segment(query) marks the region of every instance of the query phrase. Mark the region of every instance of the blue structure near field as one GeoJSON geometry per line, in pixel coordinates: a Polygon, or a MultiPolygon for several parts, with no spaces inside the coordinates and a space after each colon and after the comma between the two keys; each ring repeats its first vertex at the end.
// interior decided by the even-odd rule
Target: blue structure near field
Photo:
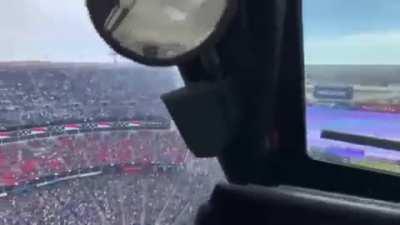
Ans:
{"type": "Polygon", "coordinates": [[[333,86],[315,86],[313,94],[316,99],[329,100],[329,99],[336,100],[352,100],[354,96],[354,91],[353,87],[333,86]]]}

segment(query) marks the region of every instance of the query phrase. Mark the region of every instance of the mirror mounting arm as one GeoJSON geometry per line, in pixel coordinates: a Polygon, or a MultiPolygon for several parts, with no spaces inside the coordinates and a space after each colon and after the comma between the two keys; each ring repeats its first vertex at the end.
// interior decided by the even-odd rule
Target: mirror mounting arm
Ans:
{"type": "Polygon", "coordinates": [[[211,48],[207,50],[204,54],[200,55],[200,57],[202,64],[207,72],[215,77],[216,80],[220,80],[224,79],[224,74],[220,59],[220,56],[219,56],[217,51],[216,48],[211,48]]]}

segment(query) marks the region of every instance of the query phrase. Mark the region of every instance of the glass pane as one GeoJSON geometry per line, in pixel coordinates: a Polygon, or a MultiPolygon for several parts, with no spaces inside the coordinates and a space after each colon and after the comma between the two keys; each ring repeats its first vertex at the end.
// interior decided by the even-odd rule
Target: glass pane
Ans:
{"type": "Polygon", "coordinates": [[[86,12],[84,0],[55,1],[51,0],[16,0],[12,1],[0,1],[0,50],[0,224],[122,224],[186,224],[192,221],[198,206],[206,201],[215,183],[225,179],[216,160],[199,160],[190,154],[159,97],[163,93],[180,87],[182,82],[176,68],[151,68],[138,65],[118,56],[106,46],[93,29],[86,12]]]}
{"type": "Polygon", "coordinates": [[[400,33],[400,1],[394,0],[354,0],[350,1],[340,0],[304,0],[306,78],[308,154],[315,159],[360,168],[376,170],[393,174],[400,174],[400,33]]]}

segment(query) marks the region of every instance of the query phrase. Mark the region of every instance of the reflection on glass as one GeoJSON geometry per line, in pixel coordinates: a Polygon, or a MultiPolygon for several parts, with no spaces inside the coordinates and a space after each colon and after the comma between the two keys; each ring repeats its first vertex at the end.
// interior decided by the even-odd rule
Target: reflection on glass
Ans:
{"type": "Polygon", "coordinates": [[[400,173],[400,150],[395,146],[400,140],[400,16],[398,12],[400,8],[400,2],[395,0],[378,1],[374,0],[357,0],[353,1],[335,0],[305,0],[304,4],[306,77],[307,118],[307,131],[308,153],[314,159],[368,169],[372,169],[396,174],[400,173]],[[377,139],[384,139],[380,144],[376,146],[377,139]],[[366,141],[360,143],[359,137],[366,141]],[[325,135],[334,133],[337,135],[325,135]]]}
{"type": "Polygon", "coordinates": [[[189,152],[158,96],[183,84],[175,68],[154,69],[137,65],[120,58],[103,43],[92,28],[83,0],[73,0],[58,2],[50,0],[29,1],[18,0],[9,2],[0,2],[0,24],[2,31],[0,38],[0,124],[0,224],[41,224],[181,224],[193,220],[197,206],[206,200],[214,184],[224,178],[216,161],[195,159],[189,152]]]}
{"type": "Polygon", "coordinates": [[[126,48],[140,55],[152,58],[172,58],[181,55],[194,49],[207,39],[214,30],[225,10],[226,4],[226,0],[145,0],[131,0],[118,5],[112,10],[105,23],[105,27],[120,44],[126,48]]]}

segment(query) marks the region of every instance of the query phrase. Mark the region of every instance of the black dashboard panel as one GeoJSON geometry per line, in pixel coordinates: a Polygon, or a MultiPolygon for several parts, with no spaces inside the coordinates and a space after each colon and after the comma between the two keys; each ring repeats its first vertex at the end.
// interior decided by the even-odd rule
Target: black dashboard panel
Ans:
{"type": "Polygon", "coordinates": [[[269,187],[253,186],[245,186],[221,184],[216,187],[209,202],[203,205],[198,214],[197,221],[197,225],[242,224],[295,225],[299,224],[316,225],[373,225],[400,224],[400,206],[399,204],[345,195],[288,186],[269,187]]]}

